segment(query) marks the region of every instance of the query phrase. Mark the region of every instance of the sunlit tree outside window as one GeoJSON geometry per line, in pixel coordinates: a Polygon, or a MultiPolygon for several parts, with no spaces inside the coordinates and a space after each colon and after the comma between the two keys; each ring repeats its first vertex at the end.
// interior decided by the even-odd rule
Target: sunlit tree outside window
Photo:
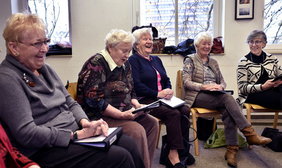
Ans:
{"type": "Polygon", "coordinates": [[[166,45],[176,45],[181,42],[189,38],[194,38],[198,33],[203,31],[207,31],[213,34],[213,0],[140,0],[140,21],[141,25],[149,25],[150,23],[158,29],[159,33],[159,37],[167,38],[166,45]]]}
{"type": "Polygon", "coordinates": [[[268,44],[282,44],[282,2],[281,0],[265,0],[264,15],[264,32],[266,33],[267,37],[268,44]]]}
{"type": "Polygon", "coordinates": [[[31,13],[36,14],[38,14],[41,19],[43,20],[47,27],[48,31],[48,38],[51,38],[51,44],[66,43],[70,42],[69,33],[69,4],[68,0],[28,0],[28,9],[31,13]]]}

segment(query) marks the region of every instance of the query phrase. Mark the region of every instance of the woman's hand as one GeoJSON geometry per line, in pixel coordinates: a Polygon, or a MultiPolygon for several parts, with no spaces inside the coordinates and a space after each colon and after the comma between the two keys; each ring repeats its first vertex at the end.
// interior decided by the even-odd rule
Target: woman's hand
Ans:
{"type": "Polygon", "coordinates": [[[210,85],[204,85],[202,86],[202,90],[206,90],[213,91],[223,90],[222,86],[218,84],[212,84],[210,85]]]}
{"type": "Polygon", "coordinates": [[[218,91],[223,90],[222,85],[216,84],[214,84],[212,90],[210,91],[218,91]]]}
{"type": "Polygon", "coordinates": [[[90,124],[90,128],[94,129],[95,131],[94,135],[97,135],[104,134],[104,136],[107,136],[108,134],[108,128],[109,128],[107,123],[102,119],[100,119],[96,121],[91,121],[90,124]]]}
{"type": "MultiPolygon", "coordinates": [[[[127,120],[133,120],[141,114],[132,114],[132,113],[135,109],[136,108],[132,108],[126,111],[121,111],[117,109],[109,104],[107,108],[106,109],[103,114],[106,116],[112,117],[112,118],[124,120],[124,119],[127,120]]],[[[142,105],[138,103],[139,105],[134,104],[137,106],[142,105]]]]}
{"type": "Polygon", "coordinates": [[[138,116],[148,114],[141,111],[134,114],[132,113],[135,109],[136,108],[132,108],[132,109],[125,111],[122,112],[122,119],[133,120],[138,117],[138,116]]]}
{"type": "Polygon", "coordinates": [[[166,88],[168,89],[161,90],[163,91],[158,92],[158,96],[156,97],[160,98],[164,98],[170,100],[172,98],[173,94],[173,90],[166,88]]]}
{"type": "Polygon", "coordinates": [[[280,79],[278,80],[272,83],[274,83],[274,86],[273,87],[275,88],[282,84],[282,80],[280,79]]]}
{"type": "Polygon", "coordinates": [[[108,125],[104,120],[100,119],[96,121],[92,121],[87,124],[87,127],[84,127],[80,130],[75,131],[77,132],[77,138],[80,139],[87,138],[89,137],[98,135],[103,134],[106,136],[108,135],[108,125]]]}
{"type": "Polygon", "coordinates": [[[81,119],[80,123],[83,128],[87,128],[90,127],[90,123],[89,120],[88,120],[84,118],[85,119],[81,119]]]}
{"type": "Polygon", "coordinates": [[[276,87],[280,85],[281,83],[280,84],[281,80],[276,80],[278,81],[273,82],[273,79],[269,79],[271,80],[267,80],[262,86],[262,90],[268,90],[276,86],[276,87]]]}
{"type": "Polygon", "coordinates": [[[137,99],[131,99],[131,103],[134,108],[137,109],[145,105],[139,103],[137,99]]]}

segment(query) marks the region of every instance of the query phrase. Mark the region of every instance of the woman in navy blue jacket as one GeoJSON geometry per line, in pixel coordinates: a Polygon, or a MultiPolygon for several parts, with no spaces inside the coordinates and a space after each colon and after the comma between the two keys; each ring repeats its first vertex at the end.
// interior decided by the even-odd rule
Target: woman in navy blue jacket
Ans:
{"type": "MultiPolygon", "coordinates": [[[[152,33],[151,29],[147,28],[143,28],[134,31],[133,34],[135,38],[135,42],[133,46],[136,51],[133,55],[129,57],[129,61],[131,65],[132,69],[132,74],[134,81],[134,88],[139,99],[139,103],[147,104],[151,103],[161,98],[171,99],[173,95],[173,91],[171,88],[171,83],[169,78],[166,73],[165,69],[160,58],[159,57],[150,55],[153,48],[152,33]]],[[[168,144],[170,151],[166,163],[167,167],[187,167],[184,165],[180,162],[178,151],[184,148],[183,142],[183,138],[189,141],[189,131],[190,123],[187,119],[190,115],[190,109],[184,105],[177,108],[171,108],[167,106],[163,105],[150,111],[150,114],[160,119],[165,123],[167,130],[167,138],[168,144]]],[[[185,164],[193,164],[195,161],[192,155],[188,153],[189,157],[185,164]]]]}

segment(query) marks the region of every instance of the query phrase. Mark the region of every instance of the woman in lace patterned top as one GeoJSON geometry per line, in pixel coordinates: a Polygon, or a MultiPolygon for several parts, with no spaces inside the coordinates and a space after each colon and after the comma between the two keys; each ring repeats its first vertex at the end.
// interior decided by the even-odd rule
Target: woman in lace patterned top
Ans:
{"type": "Polygon", "coordinates": [[[249,45],[250,51],[247,55],[241,58],[238,65],[238,70],[237,75],[238,79],[239,93],[238,101],[241,105],[245,102],[257,104],[261,105],[265,107],[276,109],[282,109],[282,82],[281,77],[278,81],[273,81],[273,78],[277,77],[282,75],[282,68],[278,58],[274,55],[267,53],[262,50],[266,45],[267,41],[267,37],[263,31],[255,30],[248,35],[247,41],[249,45]]]}

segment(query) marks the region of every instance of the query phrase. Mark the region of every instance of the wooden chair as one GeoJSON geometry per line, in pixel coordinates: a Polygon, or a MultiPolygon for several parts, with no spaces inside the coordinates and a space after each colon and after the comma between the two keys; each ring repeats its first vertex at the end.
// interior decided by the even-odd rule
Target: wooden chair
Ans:
{"type": "MultiPolygon", "coordinates": [[[[222,115],[221,114],[219,111],[211,109],[202,108],[192,107],[194,108],[190,108],[192,115],[192,124],[193,128],[197,131],[197,118],[200,117],[214,117],[213,129],[213,133],[215,131],[217,118],[218,115],[222,115]]],[[[178,70],[177,75],[177,89],[176,93],[177,97],[182,98],[183,100],[184,96],[183,98],[184,89],[182,85],[183,85],[182,75],[183,71],[182,70],[178,70]]],[[[199,156],[199,145],[198,140],[197,138],[194,142],[195,150],[195,155],[199,156]]],[[[197,136],[196,132],[193,132],[194,140],[197,136]]]]}
{"type": "Polygon", "coordinates": [[[282,110],[272,109],[267,108],[256,104],[246,103],[244,103],[244,107],[246,108],[247,116],[248,121],[251,123],[251,113],[256,112],[262,112],[267,113],[272,112],[272,113],[274,112],[275,113],[274,117],[273,128],[277,128],[278,119],[279,115],[279,112],[282,112],[282,110]]]}
{"type": "MultiPolygon", "coordinates": [[[[261,106],[256,104],[249,103],[245,103],[242,105],[246,108],[247,118],[250,124],[251,124],[251,113],[256,112],[262,112],[266,113],[273,112],[275,113],[274,117],[273,128],[277,128],[278,119],[279,115],[279,112],[282,112],[282,110],[272,109],[261,106]]],[[[238,77],[237,79],[237,89],[239,93],[238,81],[238,77]]],[[[236,72],[238,72],[238,69],[236,69],[236,72]]]]}
{"type": "Polygon", "coordinates": [[[72,83],[68,83],[67,86],[68,86],[67,89],[70,94],[75,101],[77,94],[77,82],[70,82],[72,83]]]}
{"type": "Polygon", "coordinates": [[[156,149],[157,147],[158,149],[160,136],[162,125],[164,125],[163,121],[157,118],[155,119],[157,119],[159,124],[159,128],[157,140],[156,149]]]}
{"type": "MultiPolygon", "coordinates": [[[[214,120],[212,132],[214,132],[216,127],[217,117],[218,115],[222,115],[221,114],[219,111],[210,109],[202,108],[192,107],[194,108],[190,108],[192,115],[192,123],[193,127],[197,132],[197,118],[200,117],[214,117],[214,120]]],[[[195,155],[199,156],[199,145],[198,138],[194,141],[195,151],[195,155]]],[[[194,140],[197,136],[197,135],[195,131],[193,131],[194,140]]]]}

